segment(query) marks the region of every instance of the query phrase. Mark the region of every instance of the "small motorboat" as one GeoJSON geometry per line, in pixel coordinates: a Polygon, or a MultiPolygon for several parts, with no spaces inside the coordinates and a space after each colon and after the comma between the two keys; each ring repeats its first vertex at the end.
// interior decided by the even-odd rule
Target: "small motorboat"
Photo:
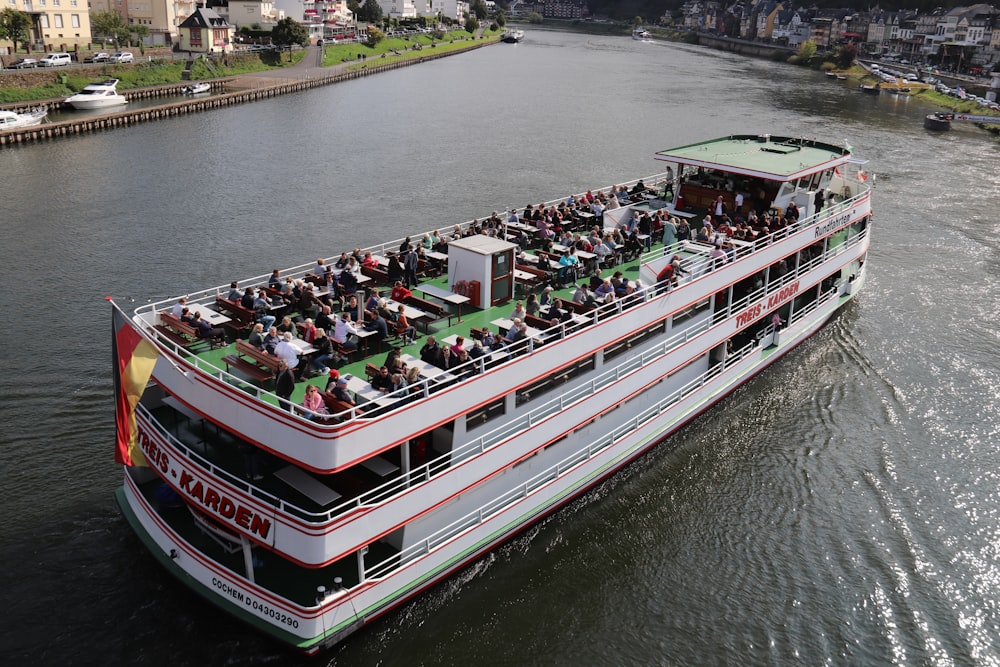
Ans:
{"type": "Polygon", "coordinates": [[[517,29],[510,29],[505,31],[500,40],[505,43],[517,43],[521,41],[524,36],[524,31],[517,29]]]}
{"type": "Polygon", "coordinates": [[[0,132],[7,130],[39,125],[44,121],[47,115],[47,107],[44,106],[31,109],[24,113],[18,113],[7,110],[0,110],[0,132]]]}
{"type": "Polygon", "coordinates": [[[642,41],[646,41],[651,38],[651,34],[645,29],[641,27],[634,28],[632,35],[633,39],[642,41]]]}
{"type": "Polygon", "coordinates": [[[69,97],[65,101],[76,109],[95,109],[128,104],[127,98],[117,92],[116,87],[119,82],[119,79],[109,79],[102,82],[87,85],[83,90],[69,97]]]}
{"type": "Polygon", "coordinates": [[[211,85],[206,82],[198,82],[185,87],[182,90],[182,94],[187,95],[194,95],[211,92],[211,85]]]}

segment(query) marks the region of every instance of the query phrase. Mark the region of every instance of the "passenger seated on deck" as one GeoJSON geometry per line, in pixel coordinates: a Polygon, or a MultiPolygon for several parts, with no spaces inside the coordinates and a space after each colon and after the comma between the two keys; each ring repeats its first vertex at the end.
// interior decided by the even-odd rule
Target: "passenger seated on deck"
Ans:
{"type": "Polygon", "coordinates": [[[250,335],[248,339],[248,343],[260,351],[264,351],[264,327],[259,321],[253,325],[250,335]]]}
{"type": "Polygon", "coordinates": [[[644,192],[646,188],[645,187],[643,180],[640,179],[632,188],[630,192],[632,194],[638,194],[644,192]]]}
{"type": "Polygon", "coordinates": [[[366,251],[364,257],[362,261],[362,267],[371,269],[378,268],[379,262],[375,259],[370,251],[366,251]]]}
{"type": "Polygon", "coordinates": [[[415,327],[411,325],[406,317],[404,304],[400,304],[397,309],[396,319],[394,328],[396,333],[403,339],[403,345],[409,345],[416,339],[417,335],[415,327]]]}
{"type": "Polygon", "coordinates": [[[263,350],[269,354],[274,355],[275,348],[281,340],[280,335],[276,327],[271,326],[263,339],[263,350]]]}
{"type": "Polygon", "coordinates": [[[373,318],[370,322],[366,323],[364,328],[368,331],[376,332],[379,341],[384,340],[389,337],[388,324],[384,317],[382,316],[376,311],[373,318]]]}
{"type": "Polygon", "coordinates": [[[579,286],[574,293],[573,298],[573,302],[588,307],[596,306],[596,301],[593,295],[590,291],[585,283],[584,283],[579,285],[579,286]]]}
{"type": "Polygon", "coordinates": [[[372,388],[377,390],[384,394],[391,391],[391,382],[389,370],[384,364],[379,370],[378,374],[371,378],[370,383],[372,388]]]}
{"type": "Polygon", "coordinates": [[[341,288],[341,292],[345,295],[351,295],[356,293],[358,285],[357,277],[349,270],[345,269],[339,276],[339,280],[341,288]]]}
{"type": "Polygon", "coordinates": [[[281,290],[280,289],[282,283],[280,269],[274,269],[271,275],[268,280],[268,288],[281,290]]]}
{"type": "Polygon", "coordinates": [[[296,382],[301,381],[302,377],[302,369],[299,360],[299,355],[298,348],[292,343],[293,337],[292,332],[284,332],[280,341],[276,347],[274,354],[287,363],[289,369],[293,372],[296,382]]]}
{"type": "Polygon", "coordinates": [[[598,303],[608,303],[615,298],[615,291],[610,279],[604,279],[600,285],[595,289],[594,296],[598,303]]]}
{"type": "Polygon", "coordinates": [[[429,364],[435,366],[439,365],[441,353],[441,349],[434,336],[428,336],[426,341],[420,350],[420,358],[425,364],[429,364]]]}
{"type": "Polygon", "coordinates": [[[218,344],[225,345],[225,330],[220,327],[212,327],[211,323],[201,318],[200,312],[195,312],[190,324],[197,329],[201,338],[209,341],[212,346],[218,344]]]}
{"type": "Polygon", "coordinates": [[[306,418],[315,421],[319,421],[324,416],[329,414],[322,396],[317,386],[312,384],[308,384],[306,390],[302,404],[305,411],[306,418]]]}
{"type": "Polygon", "coordinates": [[[413,294],[408,288],[404,286],[401,280],[396,280],[391,292],[390,298],[397,303],[402,303],[413,294]]]}
{"type": "Polygon", "coordinates": [[[297,332],[297,328],[292,320],[291,316],[286,316],[282,318],[282,320],[277,326],[278,332],[282,334],[290,331],[294,336],[297,332]]]}
{"type": "Polygon", "coordinates": [[[515,306],[509,317],[510,320],[517,319],[524,319],[527,314],[527,312],[522,301],[518,299],[515,303],[515,306]]]}
{"type": "Polygon", "coordinates": [[[348,381],[345,377],[338,377],[335,381],[332,376],[326,387],[326,392],[330,397],[348,404],[352,406],[356,406],[356,401],[347,389],[348,381]]]}
{"type": "Polygon", "coordinates": [[[357,330],[351,318],[351,313],[343,313],[336,319],[333,338],[334,342],[350,350],[356,350],[358,346],[357,342],[351,337],[357,334],[357,330]]]}

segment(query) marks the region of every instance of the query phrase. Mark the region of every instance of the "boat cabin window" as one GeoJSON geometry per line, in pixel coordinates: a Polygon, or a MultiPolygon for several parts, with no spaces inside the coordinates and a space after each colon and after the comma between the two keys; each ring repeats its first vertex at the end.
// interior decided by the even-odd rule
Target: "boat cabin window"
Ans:
{"type": "Polygon", "coordinates": [[[473,410],[468,413],[466,418],[467,428],[472,429],[505,414],[505,397],[500,397],[499,399],[473,410]]]}
{"type": "Polygon", "coordinates": [[[591,355],[574,364],[563,367],[527,386],[517,392],[517,405],[521,405],[550,391],[564,385],[581,374],[591,371],[595,368],[595,357],[591,355]]]}
{"type": "Polygon", "coordinates": [[[663,322],[658,322],[628,337],[604,348],[604,358],[605,362],[629,350],[634,346],[639,345],[656,336],[661,335],[664,331],[663,322]]]}

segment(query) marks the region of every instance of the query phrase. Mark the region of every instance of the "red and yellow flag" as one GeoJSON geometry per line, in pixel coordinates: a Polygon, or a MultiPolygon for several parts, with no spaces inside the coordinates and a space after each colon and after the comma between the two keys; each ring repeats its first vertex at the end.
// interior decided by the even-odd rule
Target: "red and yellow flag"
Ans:
{"type": "Polygon", "coordinates": [[[132,466],[146,466],[146,461],[138,445],[135,409],[147,385],[158,356],[157,348],[137,330],[124,312],[112,300],[113,314],[113,353],[116,407],[116,420],[117,440],[115,458],[117,463],[132,466]]]}

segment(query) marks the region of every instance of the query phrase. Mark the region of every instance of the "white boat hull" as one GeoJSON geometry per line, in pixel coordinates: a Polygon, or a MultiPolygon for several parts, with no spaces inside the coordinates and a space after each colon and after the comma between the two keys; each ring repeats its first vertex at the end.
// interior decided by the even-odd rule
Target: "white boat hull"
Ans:
{"type": "Polygon", "coordinates": [[[125,105],[129,102],[124,96],[116,95],[117,96],[82,100],[74,100],[72,97],[67,99],[67,103],[79,110],[87,110],[116,107],[125,105]]]}
{"type": "Polygon", "coordinates": [[[119,500],[130,522],[165,567],[215,604],[256,627],[309,653],[335,644],[354,631],[449,576],[603,480],[650,449],[790,351],[822,327],[864,283],[863,269],[852,284],[852,291],[829,298],[808,315],[774,337],[761,340],[753,352],[727,365],[721,373],[661,411],[655,408],[667,398],[657,395],[656,383],[647,388],[642,401],[621,412],[613,425],[605,421],[596,422],[592,432],[578,431],[572,439],[578,449],[554,469],[546,459],[523,467],[519,473],[524,491],[495,503],[503,507],[492,515],[444,540],[428,552],[411,554],[404,564],[380,577],[371,576],[350,592],[331,593],[321,605],[301,606],[278,597],[204,556],[165,523],[141,494],[127,470],[119,500]],[[619,434],[615,441],[607,433],[619,434]]]}

